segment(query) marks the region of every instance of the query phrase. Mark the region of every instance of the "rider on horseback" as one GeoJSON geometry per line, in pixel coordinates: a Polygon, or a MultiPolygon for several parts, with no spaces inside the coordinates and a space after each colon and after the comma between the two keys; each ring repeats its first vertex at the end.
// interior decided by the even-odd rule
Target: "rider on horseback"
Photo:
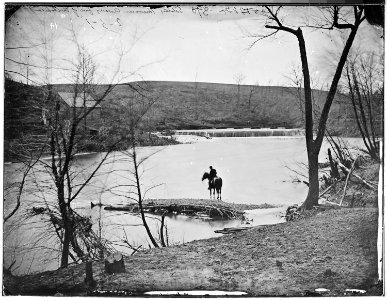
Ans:
{"type": "Polygon", "coordinates": [[[210,168],[209,179],[209,187],[208,189],[210,190],[212,184],[213,186],[213,181],[215,177],[216,179],[217,175],[217,171],[213,168],[211,167],[213,166],[208,167],[210,168]]]}

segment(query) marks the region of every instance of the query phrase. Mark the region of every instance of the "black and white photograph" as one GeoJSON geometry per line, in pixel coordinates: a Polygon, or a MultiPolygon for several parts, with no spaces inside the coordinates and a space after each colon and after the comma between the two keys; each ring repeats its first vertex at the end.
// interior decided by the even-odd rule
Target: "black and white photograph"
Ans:
{"type": "Polygon", "coordinates": [[[384,1],[358,1],[353,4],[266,3],[252,4],[191,4],[6,3],[4,8],[3,173],[3,296],[152,297],[306,297],[384,296],[384,192],[383,188],[385,39],[384,32],[384,1]]]}

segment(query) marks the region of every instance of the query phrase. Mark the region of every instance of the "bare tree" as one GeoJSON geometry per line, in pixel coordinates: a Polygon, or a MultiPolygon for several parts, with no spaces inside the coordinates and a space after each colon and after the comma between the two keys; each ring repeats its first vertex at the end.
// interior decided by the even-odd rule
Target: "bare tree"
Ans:
{"type": "Polygon", "coordinates": [[[199,84],[197,80],[198,73],[196,71],[195,78],[194,86],[195,100],[194,108],[195,116],[195,120],[198,120],[199,118],[199,93],[198,88],[199,84]]]}
{"type": "Polygon", "coordinates": [[[381,133],[381,129],[382,109],[384,89],[383,76],[381,65],[374,53],[368,53],[362,56],[351,57],[347,63],[345,71],[347,87],[355,116],[356,122],[368,154],[375,160],[379,160],[379,144],[378,139],[381,133]]]}
{"type": "Polygon", "coordinates": [[[312,92],[309,65],[307,57],[306,46],[302,26],[296,27],[291,27],[284,25],[283,16],[281,15],[282,7],[273,7],[265,6],[266,10],[264,14],[267,20],[265,27],[274,31],[269,34],[260,36],[256,41],[272,36],[280,32],[285,32],[290,34],[297,38],[300,53],[303,75],[303,80],[305,108],[305,127],[306,143],[308,158],[308,167],[309,189],[307,197],[302,206],[302,209],[312,209],[314,205],[318,205],[319,191],[318,164],[318,157],[324,136],[330,109],[350,50],[360,25],[364,20],[364,7],[353,6],[352,8],[343,8],[336,6],[330,7],[323,11],[325,24],[318,23],[308,26],[317,29],[326,29],[330,30],[334,29],[345,30],[349,30],[349,34],[339,60],[320,116],[318,125],[316,129],[316,138],[313,137],[314,131],[312,92]],[[351,17],[347,14],[351,13],[348,9],[352,9],[351,17]]]}
{"type": "Polygon", "coordinates": [[[4,223],[14,216],[21,206],[21,201],[25,194],[30,175],[38,164],[42,155],[48,149],[45,140],[44,129],[42,129],[43,118],[42,113],[43,106],[40,100],[43,94],[41,90],[35,87],[20,83],[15,82],[8,76],[5,81],[4,106],[4,140],[5,138],[4,157],[4,161],[11,161],[19,165],[17,171],[22,175],[13,182],[7,182],[4,186],[4,201],[11,202],[16,199],[16,203],[11,211],[4,211],[3,218],[4,223]],[[39,139],[43,136],[43,140],[39,139]]]}
{"type": "MultiPolygon", "coordinates": [[[[109,250],[102,239],[91,230],[91,224],[87,218],[78,214],[73,207],[74,201],[83,197],[97,176],[102,174],[102,166],[107,162],[111,152],[118,149],[132,137],[115,132],[115,128],[110,121],[101,132],[90,132],[92,124],[89,120],[103,102],[116,100],[113,95],[117,85],[138,71],[142,67],[131,73],[122,71],[123,58],[131,50],[118,49],[116,65],[109,65],[109,79],[103,78],[104,84],[100,83],[97,76],[103,77],[96,63],[94,54],[90,50],[90,43],[86,45],[79,41],[81,35],[76,30],[75,25],[71,23],[68,31],[62,31],[66,37],[70,33],[67,46],[71,55],[67,58],[65,53],[58,55],[55,51],[54,34],[55,30],[46,31],[51,26],[43,19],[36,22],[42,25],[43,30],[39,31],[29,40],[28,34],[23,35],[24,39],[13,39],[9,51],[25,47],[13,44],[19,42],[26,45],[31,54],[27,61],[17,61],[10,52],[6,60],[13,63],[8,65],[7,73],[28,79],[28,83],[33,83],[40,92],[38,99],[40,111],[44,107],[45,124],[40,124],[45,131],[46,137],[44,148],[49,151],[49,159],[43,159],[39,156],[30,161],[22,179],[21,190],[26,181],[35,185],[35,192],[44,198],[45,208],[37,207],[35,211],[39,214],[44,211],[44,222],[54,229],[54,237],[60,242],[60,267],[67,267],[70,258],[74,261],[85,260],[89,257],[101,256],[99,247],[109,250]],[[79,166],[76,156],[91,145],[103,146],[98,150],[103,150],[96,163],[85,166],[79,166]],[[62,72],[62,78],[66,78],[69,83],[61,87],[53,83],[54,72],[62,72]],[[14,65],[20,65],[23,70],[28,67],[28,75],[20,72],[15,73],[14,65]],[[71,103],[65,102],[60,93],[64,90],[71,95],[68,99],[71,103]],[[29,74],[34,74],[33,79],[29,74]]],[[[135,94],[141,95],[142,91],[138,87],[131,84],[127,84],[135,94]]],[[[20,207],[22,195],[21,191],[16,203],[15,211],[20,207]]],[[[13,210],[5,216],[8,220],[14,214],[13,210]]],[[[31,96],[26,98],[31,101],[31,96]]]]}
{"type": "MultiPolygon", "coordinates": [[[[43,147],[40,154],[36,156],[32,156],[21,158],[23,157],[19,155],[22,166],[22,177],[20,181],[4,187],[5,188],[4,193],[6,195],[16,188],[16,193],[12,193],[12,197],[16,198],[16,204],[10,212],[3,216],[3,224],[7,221],[17,212],[20,207],[22,198],[25,192],[25,188],[28,178],[28,177],[35,166],[39,161],[44,148],[43,147]]],[[[4,195],[4,202],[6,198],[4,195]]]]}
{"type": "Polygon", "coordinates": [[[249,88],[248,103],[248,108],[250,111],[251,107],[251,101],[256,92],[259,88],[259,84],[257,81],[255,84],[250,86],[249,88]]]}
{"type": "Polygon", "coordinates": [[[128,163],[131,177],[127,178],[127,183],[122,186],[127,187],[133,192],[133,196],[125,196],[131,201],[135,201],[138,205],[139,210],[142,223],[150,240],[152,245],[157,248],[161,246],[165,247],[166,245],[164,238],[164,232],[165,228],[164,219],[164,215],[161,219],[161,227],[159,232],[160,242],[157,241],[149,226],[143,205],[147,192],[157,187],[158,185],[147,188],[144,190],[141,180],[142,174],[141,169],[143,165],[151,156],[148,156],[139,158],[137,147],[138,147],[138,139],[140,124],[152,106],[158,99],[150,97],[144,94],[140,95],[133,93],[132,97],[129,98],[129,103],[126,103],[127,109],[125,117],[128,123],[128,130],[127,134],[130,141],[130,149],[121,152],[124,154],[124,162],[128,163]],[[143,101],[140,105],[139,97],[146,101],[146,103],[143,101]],[[129,157],[129,161],[125,159],[129,157]]]}
{"type": "Polygon", "coordinates": [[[74,71],[75,82],[72,86],[72,97],[73,105],[69,109],[69,119],[65,118],[61,110],[62,100],[53,91],[52,86],[48,86],[47,98],[49,103],[55,103],[50,112],[50,125],[48,134],[49,139],[51,163],[45,165],[46,169],[51,175],[54,181],[56,191],[57,205],[63,225],[62,245],[62,250],[61,267],[67,267],[71,244],[78,256],[85,256],[76,244],[76,223],[78,220],[71,204],[81,193],[97,173],[100,168],[114,149],[114,145],[110,145],[105,153],[97,164],[80,183],[73,169],[74,157],[78,150],[81,142],[88,134],[85,126],[83,129],[80,125],[86,126],[86,118],[109,94],[116,84],[114,83],[108,85],[101,94],[99,94],[95,100],[87,106],[85,104],[85,97],[83,103],[84,105],[82,110],[77,109],[77,100],[88,92],[83,90],[93,79],[94,73],[85,66],[85,61],[90,61],[90,55],[82,49],[78,55],[79,61],[74,71]]]}
{"type": "Polygon", "coordinates": [[[240,104],[241,96],[241,86],[246,78],[244,74],[239,73],[234,75],[234,80],[237,86],[237,106],[241,105],[240,104]]]}
{"type": "Polygon", "coordinates": [[[294,66],[290,74],[285,77],[289,80],[290,84],[291,83],[292,87],[288,89],[289,93],[296,99],[300,114],[301,121],[304,125],[304,118],[305,114],[304,105],[303,91],[302,86],[303,82],[302,71],[301,69],[294,66]]]}
{"type": "MultiPolygon", "coordinates": [[[[69,86],[70,104],[65,102],[59,94],[52,83],[52,72],[54,68],[53,43],[49,36],[42,36],[42,49],[36,52],[41,55],[45,67],[40,69],[43,83],[39,88],[43,94],[40,99],[40,105],[45,108],[45,116],[48,121],[45,127],[50,157],[50,163],[38,157],[32,166],[38,165],[43,166],[44,170],[39,169],[38,176],[44,176],[41,172],[46,172],[52,179],[53,186],[46,182],[36,181],[37,189],[55,190],[56,205],[45,211],[61,243],[61,267],[67,267],[70,257],[75,259],[70,249],[81,259],[86,259],[86,252],[94,250],[89,248],[90,243],[85,244],[86,250],[81,249],[78,239],[85,239],[84,231],[89,229],[89,225],[83,222],[87,220],[76,213],[71,206],[72,202],[80,196],[84,189],[88,186],[117,144],[121,141],[121,137],[111,139],[105,145],[105,152],[95,166],[90,166],[80,177],[80,172],[75,170],[76,154],[82,151],[88,143],[96,139],[90,133],[87,126],[86,119],[93,114],[94,110],[107,98],[117,84],[124,78],[120,71],[120,62],[124,54],[119,52],[117,67],[111,78],[111,83],[96,89],[96,66],[91,55],[86,47],[78,42],[76,33],[73,27],[69,30],[73,37],[70,41],[78,51],[75,61],[62,60],[61,70],[65,70],[72,82],[69,86]]],[[[23,177],[21,188],[22,188],[30,169],[29,164],[23,177]]],[[[16,209],[20,206],[20,197],[18,197],[16,209]]],[[[28,65],[39,65],[36,63],[28,65]]],[[[90,233],[86,239],[90,237],[90,233]]]]}

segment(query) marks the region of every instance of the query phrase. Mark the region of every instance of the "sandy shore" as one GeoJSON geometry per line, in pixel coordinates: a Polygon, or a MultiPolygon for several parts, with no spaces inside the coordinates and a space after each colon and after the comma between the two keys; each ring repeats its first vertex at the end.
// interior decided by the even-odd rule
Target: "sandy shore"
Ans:
{"type": "Polygon", "coordinates": [[[140,295],[144,292],[166,290],[204,290],[237,291],[244,292],[249,296],[297,296],[314,295],[315,289],[322,288],[329,290],[323,295],[332,296],[343,296],[347,289],[361,289],[367,291],[366,295],[376,295],[380,292],[374,284],[378,281],[377,243],[378,215],[376,207],[350,209],[346,208],[321,211],[311,217],[303,218],[292,222],[255,227],[245,231],[212,239],[202,240],[167,248],[153,249],[133,255],[125,259],[126,273],[109,275],[105,274],[103,261],[93,263],[93,273],[96,286],[92,288],[85,285],[85,265],[71,266],[65,269],[20,277],[6,276],[4,283],[7,293],[27,295],[52,295],[59,293],[66,295],[94,295],[103,291],[124,291],[128,294],[140,295]]]}

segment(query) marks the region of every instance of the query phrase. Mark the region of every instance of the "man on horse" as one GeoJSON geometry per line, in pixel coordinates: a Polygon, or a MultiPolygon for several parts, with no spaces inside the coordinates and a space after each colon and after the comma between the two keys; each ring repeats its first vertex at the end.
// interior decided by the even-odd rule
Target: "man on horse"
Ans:
{"type": "Polygon", "coordinates": [[[209,179],[209,187],[208,189],[212,188],[211,187],[212,184],[213,186],[213,181],[215,177],[216,179],[217,175],[217,171],[213,168],[211,167],[213,166],[208,167],[210,168],[209,179]]]}
{"type": "Polygon", "coordinates": [[[208,179],[209,185],[208,189],[210,190],[210,199],[212,199],[212,193],[214,196],[214,200],[215,198],[215,191],[219,197],[216,198],[221,200],[221,198],[222,180],[223,179],[217,176],[217,171],[210,166],[210,171],[209,173],[205,172],[202,177],[202,181],[206,179],[208,179]]]}

